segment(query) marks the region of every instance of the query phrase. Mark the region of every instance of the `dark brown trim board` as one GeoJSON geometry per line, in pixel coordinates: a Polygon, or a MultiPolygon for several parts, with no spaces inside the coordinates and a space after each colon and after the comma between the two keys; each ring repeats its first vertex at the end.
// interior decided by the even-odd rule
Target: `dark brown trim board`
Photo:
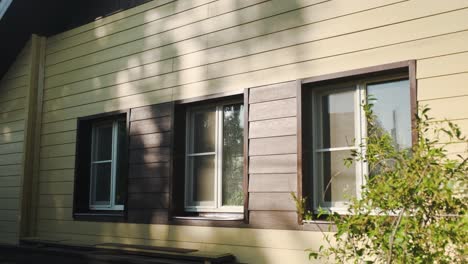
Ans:
{"type": "Polygon", "coordinates": [[[308,78],[302,80],[302,84],[317,83],[325,81],[343,81],[343,79],[356,79],[364,77],[371,77],[376,75],[396,73],[400,72],[404,70],[408,70],[413,63],[415,66],[415,60],[405,61],[392,63],[369,67],[335,73],[322,75],[314,77],[308,78]]]}
{"type": "Polygon", "coordinates": [[[249,193],[248,189],[249,183],[249,93],[250,89],[246,88],[244,91],[244,157],[243,180],[244,202],[244,222],[247,224],[249,221],[249,193]]]}
{"type": "MultiPolygon", "coordinates": [[[[296,83],[296,89],[297,89],[296,93],[297,115],[297,174],[297,195],[296,193],[297,198],[301,200],[303,197],[304,190],[303,189],[303,165],[305,161],[304,159],[303,152],[304,148],[303,143],[303,130],[302,125],[304,121],[302,113],[303,112],[302,95],[302,83],[299,79],[296,83]]],[[[297,214],[298,224],[302,224],[303,218],[300,214],[297,214]]]]}
{"type": "Polygon", "coordinates": [[[412,141],[413,145],[417,144],[418,136],[418,134],[416,128],[416,116],[418,113],[417,92],[417,67],[416,62],[417,61],[413,60],[408,62],[410,87],[411,105],[411,111],[412,119],[411,117],[412,127],[412,141]]]}
{"type": "Polygon", "coordinates": [[[167,224],[169,220],[170,195],[171,191],[169,186],[170,184],[172,152],[171,147],[173,144],[173,103],[169,102],[140,107],[131,109],[129,138],[130,138],[128,163],[131,168],[128,175],[128,185],[127,222],[132,223],[157,224],[167,224]]]}
{"type": "Polygon", "coordinates": [[[229,91],[231,92],[226,92],[208,95],[179,100],[174,101],[175,104],[184,104],[195,103],[204,101],[209,100],[219,99],[220,100],[224,100],[231,96],[241,95],[245,92],[241,91],[229,91]]]}

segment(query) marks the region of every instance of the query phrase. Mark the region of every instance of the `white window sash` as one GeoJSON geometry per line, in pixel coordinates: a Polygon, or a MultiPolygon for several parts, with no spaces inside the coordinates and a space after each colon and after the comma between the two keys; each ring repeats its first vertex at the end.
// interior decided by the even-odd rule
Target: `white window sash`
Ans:
{"type": "Polygon", "coordinates": [[[243,206],[228,206],[222,205],[222,190],[223,164],[222,166],[223,158],[223,109],[225,105],[239,104],[243,104],[238,101],[232,101],[221,104],[214,104],[193,108],[188,110],[186,116],[186,138],[185,177],[185,210],[191,212],[218,212],[239,213],[244,211],[243,206]],[[193,182],[193,169],[190,160],[191,157],[204,156],[214,155],[215,162],[213,191],[214,195],[214,202],[196,202],[192,200],[193,190],[192,184],[193,182]],[[201,110],[212,108],[216,106],[215,121],[216,119],[215,136],[215,152],[195,153],[191,153],[193,141],[193,123],[192,118],[194,113],[201,110]]]}
{"type": "MultiPolygon", "coordinates": [[[[324,211],[336,212],[342,214],[348,214],[349,202],[342,201],[336,202],[322,202],[323,190],[323,179],[323,175],[321,171],[321,166],[318,161],[318,154],[328,152],[347,150],[359,150],[364,157],[366,153],[367,147],[364,140],[367,136],[367,122],[363,106],[366,102],[367,94],[367,85],[378,82],[394,81],[409,77],[405,74],[397,74],[392,76],[372,78],[353,83],[351,82],[339,84],[339,86],[333,85],[323,87],[327,89],[320,92],[312,91],[312,112],[315,118],[317,118],[317,100],[318,96],[328,95],[338,91],[346,89],[352,85],[355,92],[355,124],[356,146],[329,148],[317,148],[318,144],[317,138],[323,128],[320,117],[320,122],[314,123],[312,144],[313,148],[312,160],[313,172],[314,175],[312,181],[314,186],[313,195],[314,200],[313,203],[314,211],[318,212],[319,205],[324,211]]],[[[361,187],[366,184],[366,180],[365,175],[368,175],[369,171],[368,164],[363,161],[355,161],[356,169],[356,198],[361,199],[361,187]]]]}
{"type": "Polygon", "coordinates": [[[89,203],[89,208],[93,210],[124,210],[124,205],[115,204],[117,172],[118,145],[119,131],[119,120],[113,120],[112,123],[112,133],[111,160],[107,160],[95,161],[96,155],[96,150],[99,143],[96,139],[96,134],[97,128],[102,127],[102,123],[95,124],[92,128],[92,140],[91,155],[92,159],[91,164],[90,192],[89,203]],[[94,185],[94,181],[96,177],[94,174],[93,165],[98,164],[103,164],[105,163],[111,163],[111,167],[110,200],[108,204],[100,204],[95,201],[93,195],[98,191],[94,185]]]}

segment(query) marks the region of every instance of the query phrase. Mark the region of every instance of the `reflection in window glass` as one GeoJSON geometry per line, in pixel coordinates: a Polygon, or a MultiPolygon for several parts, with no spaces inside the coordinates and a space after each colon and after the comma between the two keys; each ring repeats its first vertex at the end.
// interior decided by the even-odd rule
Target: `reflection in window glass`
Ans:
{"type": "Polygon", "coordinates": [[[93,165],[93,171],[94,173],[92,194],[93,200],[93,204],[102,205],[110,205],[111,176],[111,162],[107,162],[105,163],[98,163],[93,165]]]}
{"type": "Polygon", "coordinates": [[[376,99],[373,110],[377,118],[377,122],[385,131],[391,135],[394,140],[395,147],[398,149],[403,149],[410,148],[412,143],[411,130],[411,114],[409,80],[401,80],[367,85],[367,91],[368,95],[376,99]]]}
{"type": "Polygon", "coordinates": [[[96,127],[95,144],[95,149],[96,147],[95,154],[95,161],[111,160],[112,158],[112,132],[113,128],[111,123],[110,125],[108,125],[96,127]]]}
{"type": "Polygon", "coordinates": [[[127,157],[126,153],[123,148],[124,145],[125,147],[127,134],[126,131],[126,121],[121,119],[118,123],[118,130],[117,161],[116,181],[115,194],[115,205],[123,205],[125,202],[125,197],[127,185],[126,184],[126,176],[123,172],[122,168],[127,161],[127,157]]]}
{"type": "Polygon", "coordinates": [[[222,187],[222,204],[232,206],[241,206],[243,203],[243,185],[242,187],[243,179],[243,130],[244,126],[243,113],[243,105],[238,104],[234,105],[224,106],[223,113],[223,164],[222,187]]]}
{"type": "Polygon", "coordinates": [[[213,152],[215,151],[216,129],[216,108],[211,108],[207,109],[193,113],[192,128],[193,126],[193,138],[192,153],[198,153],[213,152]]]}
{"type": "Polygon", "coordinates": [[[192,179],[192,200],[195,202],[213,202],[215,194],[214,195],[215,169],[215,162],[214,155],[209,155],[207,156],[197,156],[191,157],[193,174],[192,179]]]}
{"type": "Polygon", "coordinates": [[[318,153],[318,158],[321,162],[323,177],[322,187],[323,189],[323,197],[321,197],[322,201],[329,203],[333,206],[337,202],[345,202],[356,195],[356,169],[355,164],[349,167],[345,167],[343,160],[351,155],[351,151],[334,151],[330,152],[318,153]]]}
{"type": "Polygon", "coordinates": [[[323,95],[321,100],[322,108],[322,140],[320,143],[320,148],[329,148],[344,147],[352,145],[355,137],[354,112],[355,104],[354,100],[355,92],[354,90],[347,90],[343,91],[340,91],[330,94],[323,95]]]}

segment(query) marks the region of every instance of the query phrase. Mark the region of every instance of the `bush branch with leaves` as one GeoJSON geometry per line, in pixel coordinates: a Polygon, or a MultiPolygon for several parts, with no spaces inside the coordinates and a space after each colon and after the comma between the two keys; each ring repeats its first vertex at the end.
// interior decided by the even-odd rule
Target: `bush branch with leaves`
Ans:
{"type": "Polygon", "coordinates": [[[410,149],[399,149],[390,135],[379,125],[373,112],[372,100],[363,106],[367,120],[368,135],[360,150],[355,151],[344,161],[348,166],[355,162],[364,162],[368,167],[369,175],[365,175],[366,183],[362,188],[360,199],[351,198],[347,215],[331,213],[320,210],[319,216],[323,214],[333,223],[336,231],[331,238],[324,232],[325,239],[328,244],[317,252],[309,252],[310,258],[317,258],[338,263],[462,263],[466,262],[468,239],[467,197],[465,193],[467,185],[468,165],[466,154],[451,158],[445,149],[448,144],[455,142],[467,142],[457,125],[447,121],[436,124],[428,115],[429,108],[421,109],[416,117],[416,128],[417,140],[410,149]],[[446,138],[445,142],[441,141],[442,135],[446,138]]]}

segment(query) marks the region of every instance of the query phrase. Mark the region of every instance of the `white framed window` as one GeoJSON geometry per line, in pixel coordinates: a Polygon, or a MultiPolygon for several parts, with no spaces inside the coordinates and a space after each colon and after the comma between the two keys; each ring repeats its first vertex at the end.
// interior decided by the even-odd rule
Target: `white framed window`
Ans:
{"type": "Polygon", "coordinates": [[[126,134],[126,123],[125,119],[116,119],[114,120],[95,122],[92,126],[92,133],[90,175],[90,199],[89,207],[93,210],[124,210],[125,185],[123,176],[120,172],[120,168],[122,164],[121,160],[126,134]]]}
{"type": "Polygon", "coordinates": [[[375,99],[373,110],[379,124],[391,135],[397,148],[410,148],[412,143],[411,124],[411,106],[410,85],[407,76],[395,76],[386,78],[376,78],[319,87],[312,89],[312,156],[312,177],[314,200],[314,209],[322,208],[331,211],[341,213],[347,213],[347,205],[350,198],[355,197],[359,198],[361,189],[368,174],[368,168],[366,162],[354,162],[351,167],[344,166],[344,159],[349,157],[353,150],[365,152],[365,138],[367,134],[367,127],[365,114],[362,108],[369,96],[375,99]]]}
{"type": "Polygon", "coordinates": [[[243,104],[235,101],[188,108],[187,112],[186,135],[186,147],[185,168],[186,172],[185,187],[185,210],[192,212],[231,212],[238,213],[243,212],[243,169],[244,159],[243,154],[244,108],[243,104]]]}

